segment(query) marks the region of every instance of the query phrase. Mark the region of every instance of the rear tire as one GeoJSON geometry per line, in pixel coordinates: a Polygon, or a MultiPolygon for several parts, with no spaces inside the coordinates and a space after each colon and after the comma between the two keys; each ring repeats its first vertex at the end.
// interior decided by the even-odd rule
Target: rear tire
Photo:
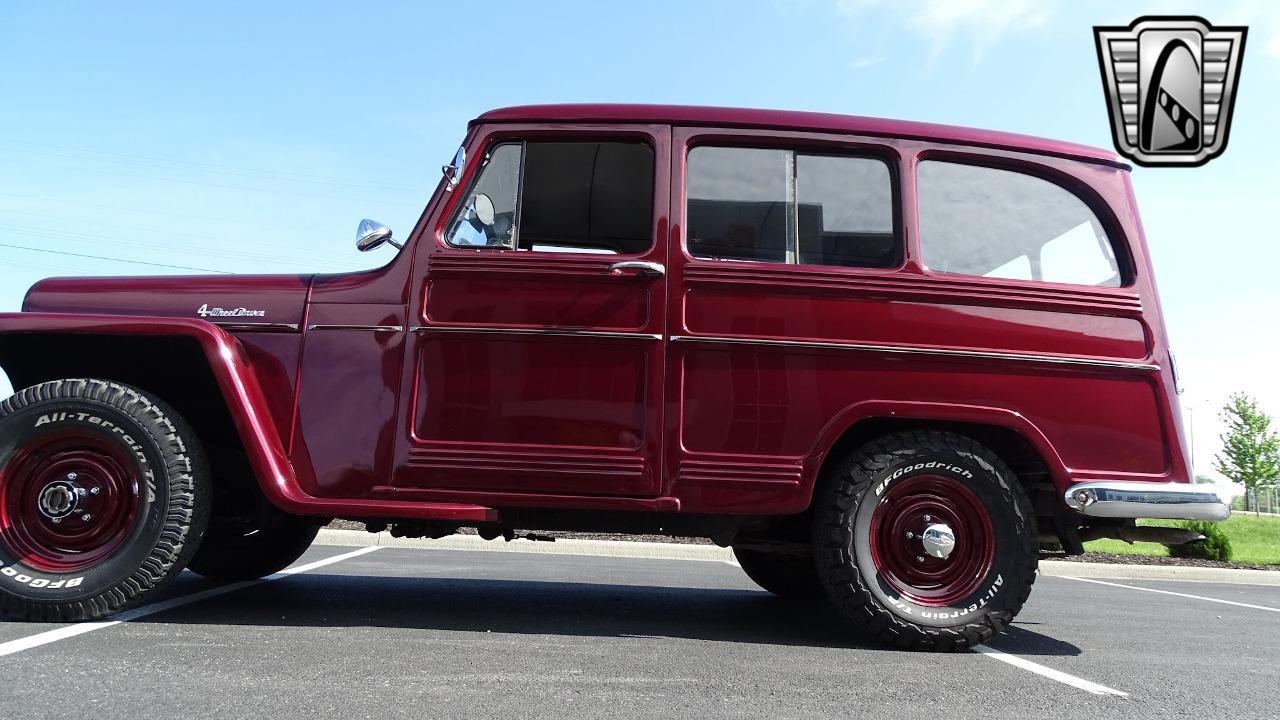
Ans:
{"type": "Polygon", "coordinates": [[[206,533],[197,552],[188,565],[188,569],[207,578],[223,581],[236,581],[256,579],[276,573],[294,563],[310,546],[318,532],[320,525],[314,518],[291,515],[272,509],[266,518],[252,525],[230,522],[221,525],[215,520],[206,533]]]}
{"type": "Polygon", "coordinates": [[[746,574],[760,587],[780,598],[790,601],[809,601],[825,597],[825,592],[812,556],[778,553],[735,547],[733,551],[736,559],[746,574]]]}
{"type": "Polygon", "coordinates": [[[814,545],[819,576],[836,608],[857,627],[884,643],[905,649],[939,651],[963,650],[988,640],[1010,623],[1027,599],[1035,579],[1038,543],[1035,519],[1029,499],[1011,471],[993,452],[966,437],[939,431],[915,431],[892,434],[868,443],[845,459],[826,480],[815,508],[814,545]],[[928,546],[921,538],[930,529],[928,546]]]}
{"type": "Polygon", "coordinates": [[[135,388],[103,379],[69,379],[46,382],[23,390],[0,404],[0,613],[23,620],[72,621],[95,619],[139,604],[165,586],[185,566],[199,542],[208,519],[209,478],[201,447],[189,425],[165,403],[135,388]]]}

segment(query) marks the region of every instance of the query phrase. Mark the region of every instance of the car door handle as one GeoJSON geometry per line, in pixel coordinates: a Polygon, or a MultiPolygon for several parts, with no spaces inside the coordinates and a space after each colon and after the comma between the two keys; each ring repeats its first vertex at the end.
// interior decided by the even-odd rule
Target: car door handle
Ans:
{"type": "Polygon", "coordinates": [[[660,263],[649,261],[634,261],[623,261],[611,264],[608,269],[613,275],[631,275],[635,274],[658,277],[665,275],[665,267],[660,263]]]}

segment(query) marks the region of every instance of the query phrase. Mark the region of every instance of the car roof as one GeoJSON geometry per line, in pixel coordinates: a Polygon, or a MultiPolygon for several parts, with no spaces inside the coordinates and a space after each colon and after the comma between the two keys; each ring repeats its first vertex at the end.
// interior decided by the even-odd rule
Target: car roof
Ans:
{"type": "Polygon", "coordinates": [[[1019,134],[938,124],[826,113],[698,106],[636,104],[549,104],[506,107],[485,112],[470,124],[512,122],[551,123],[596,122],[661,124],[730,127],[760,127],[791,130],[827,131],[868,136],[903,138],[1024,151],[1102,163],[1128,168],[1128,164],[1116,153],[1095,147],[1019,134]]]}

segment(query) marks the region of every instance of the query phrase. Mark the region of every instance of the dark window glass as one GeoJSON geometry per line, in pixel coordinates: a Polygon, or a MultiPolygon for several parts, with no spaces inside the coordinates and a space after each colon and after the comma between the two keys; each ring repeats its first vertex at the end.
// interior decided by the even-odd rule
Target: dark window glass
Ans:
{"type": "Polygon", "coordinates": [[[925,161],[919,165],[917,177],[920,228],[923,258],[928,267],[937,271],[970,275],[1086,285],[1116,287],[1122,283],[1113,246],[1093,211],[1075,194],[1048,180],[1013,171],[942,161],[925,161]]]}
{"type": "Polygon", "coordinates": [[[527,142],[497,145],[488,155],[483,169],[447,238],[452,245],[502,247],[536,251],[623,254],[643,253],[652,246],[652,208],[654,188],[654,153],[649,145],[638,142],[527,142]],[[487,225],[489,206],[494,207],[493,222],[487,225]]]}
{"type": "Polygon", "coordinates": [[[653,198],[654,155],[649,145],[635,142],[528,142],[526,148],[519,240],[519,249],[598,251],[625,254],[640,253],[651,247],[651,217],[653,198]]]}
{"type": "Polygon", "coordinates": [[[784,150],[703,146],[691,150],[687,165],[687,235],[690,254],[701,258],[862,267],[892,267],[900,261],[899,243],[895,234],[891,179],[888,164],[872,158],[805,154],[784,150]]]}

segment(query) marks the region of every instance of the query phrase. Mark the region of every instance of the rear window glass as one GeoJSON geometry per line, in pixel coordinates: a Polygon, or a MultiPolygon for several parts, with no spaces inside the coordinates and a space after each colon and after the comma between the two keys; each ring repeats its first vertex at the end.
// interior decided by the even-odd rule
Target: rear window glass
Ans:
{"type": "Polygon", "coordinates": [[[988,277],[1110,287],[1121,286],[1122,278],[1111,241],[1093,211],[1075,194],[1048,180],[1013,171],[945,161],[924,161],[918,165],[917,186],[921,243],[924,263],[934,271],[988,277]]]}
{"type": "Polygon", "coordinates": [[[688,249],[697,258],[855,267],[892,267],[900,263],[899,243],[894,230],[893,189],[888,164],[876,158],[800,153],[791,150],[701,146],[690,151],[686,176],[688,249]]]}

